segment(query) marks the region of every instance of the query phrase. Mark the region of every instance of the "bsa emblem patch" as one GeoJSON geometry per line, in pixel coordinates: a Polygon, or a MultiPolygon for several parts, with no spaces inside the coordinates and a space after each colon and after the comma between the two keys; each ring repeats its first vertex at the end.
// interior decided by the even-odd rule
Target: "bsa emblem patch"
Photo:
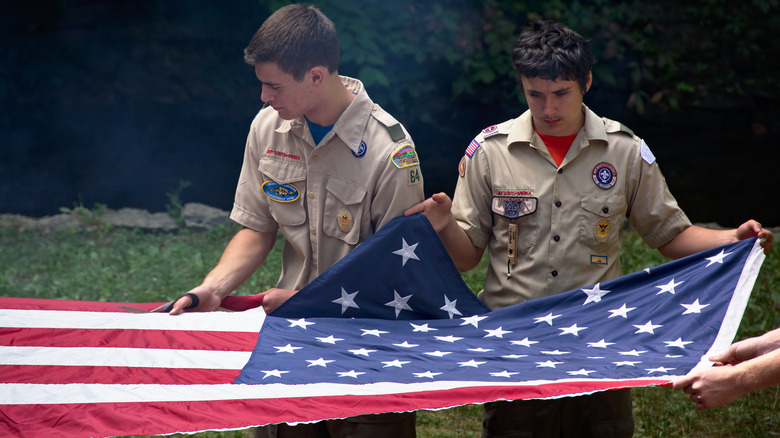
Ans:
{"type": "Polygon", "coordinates": [[[617,173],[615,168],[610,163],[602,162],[595,166],[592,173],[592,177],[595,184],[602,189],[610,189],[615,185],[617,178],[617,173]]]}
{"type": "Polygon", "coordinates": [[[412,166],[419,165],[419,160],[415,150],[410,144],[405,144],[397,149],[392,156],[392,161],[397,168],[403,168],[412,166]]]}
{"type": "Polygon", "coordinates": [[[606,218],[600,218],[596,223],[594,227],[594,235],[597,241],[602,242],[606,241],[609,237],[611,225],[611,221],[606,218]]]}
{"type": "Polygon", "coordinates": [[[344,232],[349,232],[352,228],[354,223],[352,214],[346,209],[342,209],[337,213],[337,217],[338,225],[339,229],[344,232]]]}
{"type": "Polygon", "coordinates": [[[268,181],[262,184],[262,192],[271,199],[278,202],[292,202],[298,199],[300,192],[293,184],[282,184],[272,181],[268,181]]]}
{"type": "Polygon", "coordinates": [[[493,197],[492,204],[492,212],[509,219],[514,219],[535,213],[537,208],[538,198],[532,197],[493,197]]]}
{"type": "Polygon", "coordinates": [[[357,152],[353,151],[352,152],[352,153],[355,157],[360,158],[364,156],[367,150],[367,146],[365,142],[361,141],[357,152]]]}
{"type": "Polygon", "coordinates": [[[465,177],[466,163],[466,158],[464,155],[460,161],[460,162],[458,166],[458,171],[459,175],[461,178],[465,177]]]}
{"type": "Polygon", "coordinates": [[[493,135],[498,134],[498,129],[497,125],[493,125],[491,126],[486,128],[482,130],[482,133],[484,138],[488,138],[493,135]]]}

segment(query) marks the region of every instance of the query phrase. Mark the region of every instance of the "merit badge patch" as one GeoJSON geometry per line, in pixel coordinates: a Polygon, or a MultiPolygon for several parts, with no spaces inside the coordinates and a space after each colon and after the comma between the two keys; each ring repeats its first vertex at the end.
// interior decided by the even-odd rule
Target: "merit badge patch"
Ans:
{"type": "Polygon", "coordinates": [[[591,264],[595,264],[606,265],[608,260],[607,256],[599,255],[591,255],[591,264]]]}
{"type": "Polygon", "coordinates": [[[352,153],[355,157],[360,158],[364,156],[367,150],[367,146],[365,142],[361,141],[357,152],[353,151],[352,152],[352,153]]]}
{"type": "Polygon", "coordinates": [[[596,223],[594,227],[594,235],[597,241],[602,242],[606,241],[609,237],[611,225],[611,221],[606,218],[600,218],[596,223]]]}
{"type": "Polygon", "coordinates": [[[272,181],[268,181],[262,184],[262,190],[266,196],[275,201],[280,202],[292,202],[298,199],[300,192],[293,184],[282,184],[272,181]]]}
{"type": "Polygon", "coordinates": [[[602,189],[610,189],[615,185],[617,178],[617,173],[615,168],[610,163],[602,162],[595,166],[592,173],[592,177],[595,184],[602,189]]]}
{"type": "Polygon", "coordinates": [[[532,214],[537,210],[538,199],[534,197],[493,197],[492,202],[492,212],[509,219],[514,219],[532,214]]]}
{"type": "Polygon", "coordinates": [[[346,209],[342,209],[337,213],[337,217],[338,225],[339,229],[344,232],[349,232],[352,228],[354,223],[352,214],[346,209]]]}
{"type": "Polygon", "coordinates": [[[466,158],[465,156],[461,158],[461,159],[458,166],[458,171],[459,175],[461,178],[465,177],[466,163],[466,158]]]}
{"type": "Polygon", "coordinates": [[[415,150],[411,145],[408,143],[398,148],[393,154],[392,157],[392,162],[399,168],[403,168],[412,166],[419,165],[419,160],[415,150]]]}
{"type": "Polygon", "coordinates": [[[498,127],[497,125],[493,125],[491,126],[486,128],[482,130],[482,133],[484,138],[488,138],[493,135],[498,134],[498,127]]]}
{"type": "Polygon", "coordinates": [[[477,149],[481,146],[479,142],[477,142],[475,138],[469,145],[465,151],[465,155],[471,158],[477,149]]]}

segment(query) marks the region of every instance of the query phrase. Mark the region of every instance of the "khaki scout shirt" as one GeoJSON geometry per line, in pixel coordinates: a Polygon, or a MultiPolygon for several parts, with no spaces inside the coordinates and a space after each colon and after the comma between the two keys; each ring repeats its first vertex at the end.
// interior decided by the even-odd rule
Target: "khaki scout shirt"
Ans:
{"type": "Polygon", "coordinates": [[[297,290],[306,285],[393,218],[403,214],[404,210],[423,200],[423,184],[414,145],[406,132],[396,120],[372,101],[358,80],[342,76],[342,82],[357,96],[336,122],[331,131],[316,146],[304,118],[285,121],[270,107],[260,111],[251,125],[231,218],[243,226],[262,232],[273,232],[280,228],[286,239],[278,288],[297,290]]]}
{"type": "Polygon", "coordinates": [[[586,286],[622,276],[619,255],[622,243],[623,225],[626,217],[650,247],[656,248],[668,242],[691,224],[670,193],[654,157],[644,142],[619,123],[600,117],[584,106],[585,122],[559,168],[533,128],[531,114],[528,110],[518,118],[483,130],[470,145],[461,163],[460,174],[453,201],[453,214],[474,245],[488,250],[490,265],[480,299],[493,309],[586,286]],[[508,265],[508,231],[511,220],[501,215],[517,216],[516,265],[508,265]]]}

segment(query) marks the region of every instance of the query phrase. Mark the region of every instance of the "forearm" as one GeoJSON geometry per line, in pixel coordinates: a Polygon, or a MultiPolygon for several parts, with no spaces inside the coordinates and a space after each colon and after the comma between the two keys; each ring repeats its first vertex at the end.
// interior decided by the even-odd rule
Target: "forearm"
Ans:
{"type": "Polygon", "coordinates": [[[743,393],[777,385],[780,385],[780,348],[735,366],[740,369],[739,376],[737,382],[743,393]]]}
{"type": "Polygon", "coordinates": [[[668,243],[658,248],[659,252],[666,257],[672,259],[678,259],[704,250],[738,241],[736,229],[720,230],[709,229],[693,225],[680,233],[668,243]]]}
{"type": "Polygon", "coordinates": [[[448,253],[452,259],[456,267],[460,272],[464,272],[474,268],[480,262],[484,249],[474,246],[465,231],[460,227],[451,215],[448,224],[438,234],[448,253]]]}
{"type": "Polygon", "coordinates": [[[258,232],[245,227],[235,235],[224,251],[216,267],[209,272],[202,284],[222,298],[227,296],[254,273],[257,268],[262,264],[273,247],[276,237],[276,232],[258,232]]]}

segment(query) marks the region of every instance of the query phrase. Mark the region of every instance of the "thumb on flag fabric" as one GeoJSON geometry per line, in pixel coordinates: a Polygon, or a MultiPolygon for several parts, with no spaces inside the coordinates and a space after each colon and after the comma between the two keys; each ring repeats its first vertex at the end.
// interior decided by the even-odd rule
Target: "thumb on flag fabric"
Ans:
{"type": "Polygon", "coordinates": [[[725,348],[733,339],[765,255],[755,239],[735,243],[606,282],[490,312],[443,286],[455,274],[450,260],[427,247],[432,229],[415,238],[420,216],[396,219],[356,249],[367,252],[339,268],[340,274],[291,299],[338,317],[310,317],[295,310],[285,316],[266,316],[260,308],[239,312],[186,313],[175,317],[157,313],[134,314],[119,311],[116,303],[0,298],[0,436],[52,436],[71,437],[160,434],[244,428],[261,424],[307,422],[375,413],[436,409],[490,401],[571,396],[618,388],[663,385],[699,366],[709,366],[706,357],[725,348]],[[430,263],[441,275],[413,275],[417,265],[430,263]],[[366,267],[364,261],[375,257],[389,269],[366,267]],[[418,311],[434,313],[426,319],[402,319],[418,311]],[[392,246],[373,246],[389,235],[392,246]],[[413,284],[395,281],[413,278],[413,284]]]}

